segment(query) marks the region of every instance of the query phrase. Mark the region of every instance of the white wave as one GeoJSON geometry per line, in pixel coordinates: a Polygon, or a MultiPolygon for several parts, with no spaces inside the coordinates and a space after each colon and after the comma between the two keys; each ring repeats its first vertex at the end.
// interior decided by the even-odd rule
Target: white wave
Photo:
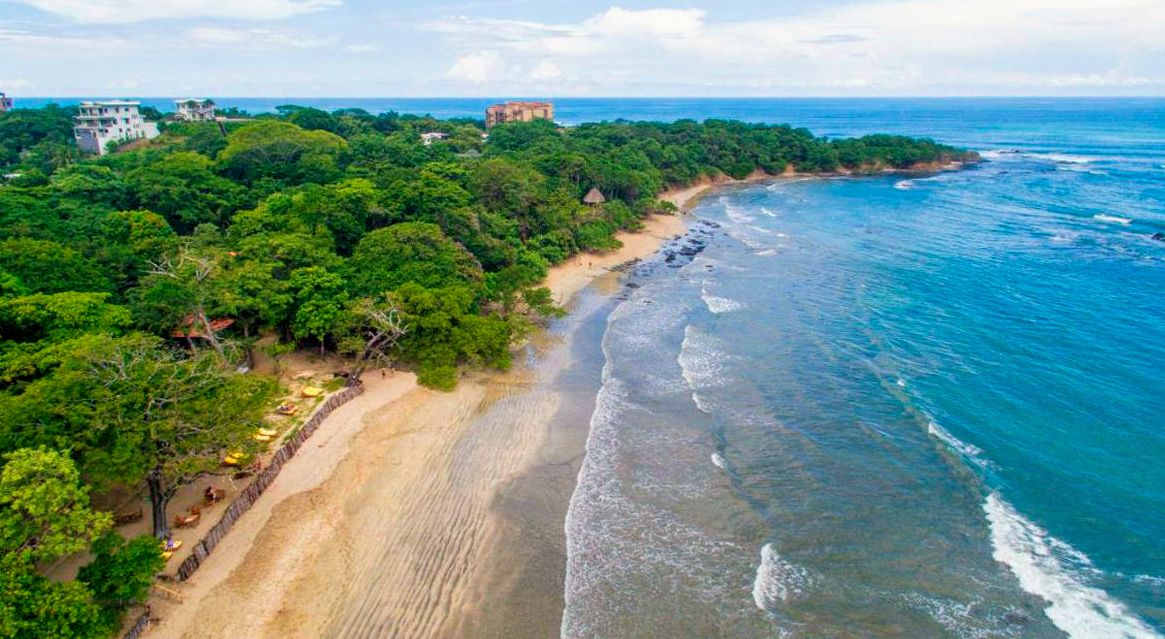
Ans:
{"type": "Polygon", "coordinates": [[[1025,518],[997,493],[992,493],[986,499],[983,507],[989,523],[994,559],[1008,566],[1024,590],[1049,602],[1044,614],[1072,639],[1106,639],[1111,638],[1158,639],[1162,637],[1140,619],[1124,604],[1101,590],[1086,584],[1081,573],[1073,569],[1073,565],[1091,566],[1088,558],[1067,544],[1053,537],[1045,530],[1025,518]]]}
{"type": "Polygon", "coordinates": [[[760,210],[763,214],[769,217],[777,217],[777,215],[766,207],[761,207],[760,210]]]}
{"type": "Polygon", "coordinates": [[[779,252],[775,249],[764,249],[766,250],[757,251],[754,255],[761,256],[770,256],[775,255],[779,252]]]}
{"type": "Polygon", "coordinates": [[[1001,160],[1010,158],[1027,159],[1050,162],[1058,164],[1088,164],[1098,161],[1098,158],[1073,154],[1053,152],[1027,152],[1011,149],[998,149],[981,152],[981,157],[991,160],[1001,160]]]}
{"type": "Polygon", "coordinates": [[[746,226],[742,226],[728,231],[729,236],[737,240],[753,251],[765,250],[772,247],[771,242],[767,243],[761,240],[761,238],[753,236],[746,232],[749,228],[746,226]]]}
{"type": "Polygon", "coordinates": [[[951,450],[967,461],[982,469],[986,469],[991,466],[991,462],[987,460],[982,449],[959,439],[932,420],[928,424],[928,433],[939,440],[951,450]]]}
{"type": "Polygon", "coordinates": [[[774,610],[791,599],[802,594],[812,586],[812,580],[806,570],[783,559],[770,542],[761,548],[761,562],[757,569],[753,587],[753,598],[757,608],[767,611],[774,610]]]}
{"type": "Polygon", "coordinates": [[[773,231],[764,228],[759,226],[753,225],[747,225],[746,227],[751,230],[760,233],[764,235],[772,235],[773,231]]]}
{"type": "Polygon", "coordinates": [[[701,287],[701,297],[710,312],[717,314],[722,314],[737,311],[745,308],[745,304],[738,301],[727,298],[715,296],[708,293],[706,288],[701,287]]]}
{"type": "Polygon", "coordinates": [[[903,600],[912,607],[924,612],[942,626],[953,636],[965,639],[998,638],[1000,634],[988,629],[977,627],[978,623],[975,616],[976,603],[965,603],[952,600],[937,598],[916,593],[901,596],[903,600]]]}
{"type": "Polygon", "coordinates": [[[1097,158],[1061,153],[1033,153],[1028,155],[1029,157],[1046,160],[1060,164],[1088,164],[1097,161],[1097,158]]]}
{"type": "Polygon", "coordinates": [[[1012,149],[994,149],[992,150],[987,150],[980,152],[980,157],[990,160],[995,160],[1008,157],[1016,157],[1022,155],[1020,151],[1012,149]]]}
{"type": "Polygon", "coordinates": [[[726,203],[725,206],[725,211],[729,219],[734,222],[740,224],[746,224],[756,221],[755,216],[747,214],[739,207],[726,203]]]}
{"type": "Polygon", "coordinates": [[[1113,223],[1127,226],[1133,222],[1133,219],[1103,214],[1099,214],[1092,216],[1095,220],[1107,223],[1113,223]]]}
{"type": "Polygon", "coordinates": [[[912,180],[901,180],[894,185],[894,188],[898,190],[912,190],[915,186],[915,182],[912,180]]]}
{"type": "Polygon", "coordinates": [[[724,458],[717,452],[713,452],[711,455],[711,460],[714,465],[721,470],[725,470],[726,466],[726,462],[724,458]]]}
{"type": "Polygon", "coordinates": [[[1165,577],[1161,577],[1147,574],[1141,574],[1130,578],[1133,582],[1159,588],[1165,588],[1165,577]]]}
{"type": "Polygon", "coordinates": [[[897,378],[896,381],[896,385],[901,388],[905,388],[907,384],[906,383],[902,378],[897,378]]]}
{"type": "Polygon", "coordinates": [[[712,410],[699,391],[723,387],[729,381],[725,371],[724,361],[727,355],[718,348],[714,339],[701,333],[689,324],[685,329],[685,334],[678,359],[683,377],[692,393],[692,398],[698,409],[707,414],[712,414],[712,410]]]}

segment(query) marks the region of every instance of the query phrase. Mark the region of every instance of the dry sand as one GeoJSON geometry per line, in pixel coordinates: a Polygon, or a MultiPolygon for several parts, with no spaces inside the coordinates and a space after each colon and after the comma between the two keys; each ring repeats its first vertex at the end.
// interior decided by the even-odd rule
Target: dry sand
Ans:
{"type": "MultiPolygon", "coordinates": [[[[419,388],[413,375],[399,372],[386,378],[376,371],[365,376],[366,393],[334,412],[282,472],[276,482],[240,521],[190,581],[177,587],[184,603],[154,601],[155,613],[161,619],[146,636],[179,638],[250,637],[437,637],[474,635],[464,620],[482,605],[481,588],[472,587],[501,539],[491,506],[507,483],[532,464],[547,436],[544,420],[556,412],[558,397],[540,389],[538,372],[519,366],[507,374],[468,374],[451,394],[419,388]]],[[[664,241],[685,231],[683,215],[654,216],[640,233],[620,234],[621,249],[582,257],[553,269],[546,283],[563,304],[610,267],[653,254],[664,241]]],[[[663,195],[683,210],[711,185],[706,184],[663,195]]],[[[545,335],[534,338],[531,348],[554,353],[554,337],[545,335]]]]}

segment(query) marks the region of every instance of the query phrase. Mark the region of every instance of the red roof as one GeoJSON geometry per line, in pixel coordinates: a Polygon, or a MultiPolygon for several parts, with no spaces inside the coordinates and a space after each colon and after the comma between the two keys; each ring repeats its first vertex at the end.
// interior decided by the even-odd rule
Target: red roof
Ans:
{"type": "MultiPolygon", "coordinates": [[[[182,327],[172,330],[172,336],[176,338],[194,338],[205,339],[202,325],[194,326],[194,320],[193,316],[187,316],[183,322],[182,327]]],[[[216,333],[233,325],[236,320],[229,318],[219,318],[210,321],[211,330],[216,333]]]]}

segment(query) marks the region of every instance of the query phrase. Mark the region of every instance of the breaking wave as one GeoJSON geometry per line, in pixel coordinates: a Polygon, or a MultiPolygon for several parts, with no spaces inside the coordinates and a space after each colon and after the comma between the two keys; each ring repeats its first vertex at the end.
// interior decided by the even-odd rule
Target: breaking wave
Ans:
{"type": "Polygon", "coordinates": [[[950,450],[968,462],[977,467],[985,470],[991,466],[991,462],[984,456],[984,452],[980,448],[959,439],[932,420],[928,424],[928,433],[940,441],[950,450]]]}
{"type": "Polygon", "coordinates": [[[722,314],[737,311],[745,308],[745,305],[741,302],[727,298],[715,296],[708,293],[706,288],[701,288],[701,297],[709,311],[715,314],[722,314]]]}
{"type": "Polygon", "coordinates": [[[757,569],[753,587],[753,597],[756,607],[767,612],[779,609],[780,605],[802,594],[812,586],[812,580],[807,571],[802,567],[792,564],[781,557],[770,542],[761,548],[761,562],[757,569]]]}
{"type": "Polygon", "coordinates": [[[1093,219],[1101,222],[1118,224],[1128,226],[1134,221],[1130,218],[1127,218],[1103,214],[1098,214],[1093,216],[1093,219]]]}
{"type": "Polygon", "coordinates": [[[1103,591],[1087,584],[1084,574],[1074,567],[1091,568],[1090,559],[1024,517],[997,493],[991,493],[982,505],[988,519],[994,558],[1009,567],[1025,591],[1038,596],[1049,603],[1044,613],[1056,626],[1075,639],[1109,638],[1160,639],[1160,635],[1142,621],[1124,604],[1114,599],[1103,591]]]}

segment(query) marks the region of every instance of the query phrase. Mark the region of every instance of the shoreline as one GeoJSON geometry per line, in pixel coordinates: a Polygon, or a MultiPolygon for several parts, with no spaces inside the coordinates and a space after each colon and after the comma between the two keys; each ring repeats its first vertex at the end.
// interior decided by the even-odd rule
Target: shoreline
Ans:
{"type": "MultiPolygon", "coordinates": [[[[462,625],[461,611],[474,608],[468,598],[475,576],[499,541],[489,510],[509,482],[528,470],[544,446],[546,419],[558,411],[557,399],[537,391],[546,373],[517,365],[510,372],[471,372],[463,376],[455,392],[442,393],[420,387],[412,373],[396,372],[387,378],[373,371],[364,375],[365,393],[335,411],[257,503],[237,524],[190,580],[178,586],[182,603],[154,597],[151,602],[157,618],[149,637],[311,637],[323,635],[395,634],[401,636],[446,636],[462,625]],[[523,422],[488,425],[491,408],[506,403],[533,403],[523,422]],[[476,468],[472,491],[454,480],[476,468]],[[460,454],[472,442],[472,460],[460,454]],[[377,611],[393,611],[393,619],[380,618],[377,611]]],[[[578,256],[552,269],[544,282],[561,305],[569,305],[578,293],[619,265],[654,254],[668,240],[687,229],[685,215],[653,215],[639,232],[617,234],[623,246],[614,251],[578,256]]],[[[538,332],[524,348],[550,352],[570,338],[538,332]]],[[[683,209],[697,192],[689,189],[659,194],[683,209]]]]}
{"type": "MultiPolygon", "coordinates": [[[[557,335],[538,330],[523,347],[532,360],[551,360],[549,365],[517,365],[509,372],[473,372],[463,375],[456,390],[445,394],[420,387],[411,373],[365,374],[366,393],[333,412],[301,454],[289,462],[271,488],[239,522],[195,576],[179,587],[184,603],[153,598],[155,614],[161,618],[149,635],[159,637],[466,636],[480,636],[481,627],[492,628],[536,587],[547,601],[562,601],[561,583],[551,592],[531,578],[525,550],[516,553],[513,539],[522,539],[511,502],[521,502],[531,482],[552,467],[557,507],[541,492],[542,515],[566,510],[585,448],[589,415],[572,414],[565,429],[558,415],[571,413],[562,396],[549,390],[550,380],[562,369],[577,326],[557,335]]],[[[687,187],[662,191],[657,197],[676,206],[678,214],[650,216],[638,232],[619,232],[620,249],[578,256],[552,268],[544,282],[560,305],[569,306],[591,283],[606,282],[599,296],[609,299],[618,289],[617,267],[655,254],[667,241],[687,231],[687,212],[714,189],[804,176],[789,172],[778,177],[758,171],[742,180],[707,178],[687,187]]],[[[532,562],[557,581],[565,569],[565,534],[560,521],[539,541],[546,546],[532,562]]],[[[561,607],[531,622],[537,637],[561,620],[561,607]]]]}

